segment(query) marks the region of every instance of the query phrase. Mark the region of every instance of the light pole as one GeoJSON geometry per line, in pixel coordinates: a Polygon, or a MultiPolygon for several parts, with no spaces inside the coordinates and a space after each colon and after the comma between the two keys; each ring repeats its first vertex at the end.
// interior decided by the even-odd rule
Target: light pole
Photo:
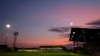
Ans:
{"type": "Polygon", "coordinates": [[[14,41],[13,46],[14,52],[16,47],[16,42],[18,34],[17,30],[15,33],[14,31],[14,41]]]}
{"type": "Polygon", "coordinates": [[[9,31],[8,31],[11,26],[9,25],[11,24],[7,24],[6,26],[7,30],[5,42],[5,45],[7,45],[7,38],[9,34],[9,31]]]}

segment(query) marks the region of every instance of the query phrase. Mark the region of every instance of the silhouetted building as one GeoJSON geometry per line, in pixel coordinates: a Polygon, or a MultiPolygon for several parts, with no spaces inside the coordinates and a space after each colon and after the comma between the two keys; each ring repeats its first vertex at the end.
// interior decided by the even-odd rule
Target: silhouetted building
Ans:
{"type": "Polygon", "coordinates": [[[0,52],[2,52],[7,51],[7,45],[0,45],[0,52]]]}
{"type": "MultiPolygon", "coordinates": [[[[72,28],[71,31],[70,37],[69,41],[73,41],[73,43],[74,43],[77,42],[77,48],[78,46],[78,42],[83,42],[85,43],[84,47],[85,45],[91,54],[93,54],[91,53],[98,51],[96,50],[100,49],[100,29],[96,29],[88,28],[72,28]]],[[[73,44],[73,45],[74,45],[74,44],[73,44]]]]}
{"type": "Polygon", "coordinates": [[[70,40],[69,38],[70,41],[74,41],[77,42],[75,41],[82,42],[98,42],[96,43],[100,42],[100,29],[96,29],[86,28],[72,28],[70,36],[70,40]]]}

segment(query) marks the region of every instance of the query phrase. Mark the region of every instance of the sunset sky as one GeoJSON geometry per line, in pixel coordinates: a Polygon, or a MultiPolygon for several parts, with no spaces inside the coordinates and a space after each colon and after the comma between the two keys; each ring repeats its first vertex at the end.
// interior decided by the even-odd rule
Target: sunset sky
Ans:
{"type": "Polygon", "coordinates": [[[71,44],[71,42],[69,42],[69,37],[63,37],[58,34],[62,34],[63,33],[59,33],[48,31],[52,28],[61,27],[71,27],[70,23],[72,22],[74,27],[75,26],[87,27],[89,26],[85,24],[88,23],[92,21],[96,20],[100,18],[100,0],[0,0],[0,44],[4,44],[5,39],[6,35],[7,28],[5,26],[6,24],[10,24],[12,28],[8,29],[10,34],[9,33],[7,44],[10,46],[12,46],[14,35],[13,37],[13,32],[16,31],[20,32],[19,33],[17,40],[17,42],[16,46],[19,47],[31,47],[43,45],[62,45],[71,44]]]}

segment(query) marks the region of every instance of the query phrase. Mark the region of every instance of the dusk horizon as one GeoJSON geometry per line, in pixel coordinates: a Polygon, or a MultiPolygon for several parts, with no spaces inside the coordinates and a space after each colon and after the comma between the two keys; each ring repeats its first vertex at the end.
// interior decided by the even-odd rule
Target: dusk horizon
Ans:
{"type": "Polygon", "coordinates": [[[59,45],[64,45],[62,46],[71,45],[67,47],[71,47],[72,42],[70,41],[69,40],[70,28],[72,27],[76,27],[91,28],[99,27],[100,25],[100,1],[98,0],[65,0],[0,0],[0,45],[4,45],[5,43],[5,38],[7,37],[7,45],[11,47],[12,47],[13,42],[14,38],[14,34],[12,34],[16,31],[18,31],[19,35],[18,33],[16,44],[16,47],[27,47],[25,48],[32,47],[43,46],[52,45],[54,46],[59,45]],[[8,29],[6,27],[6,25],[9,24],[12,26],[8,29]],[[9,34],[8,37],[7,35],[7,30],[9,34]],[[66,35],[67,36],[62,36],[62,35],[66,35]],[[93,22],[96,21],[97,23],[93,22]],[[94,26],[91,26],[92,25],[94,26]]]}

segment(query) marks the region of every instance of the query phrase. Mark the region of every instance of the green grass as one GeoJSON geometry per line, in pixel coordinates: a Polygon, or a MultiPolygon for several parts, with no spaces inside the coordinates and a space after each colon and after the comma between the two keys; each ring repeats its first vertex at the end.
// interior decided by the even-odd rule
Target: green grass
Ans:
{"type": "Polygon", "coordinates": [[[84,55],[77,54],[64,52],[63,53],[57,52],[53,52],[49,53],[51,52],[44,53],[40,53],[28,52],[10,52],[6,53],[0,53],[0,56],[86,56],[84,55]]]}

